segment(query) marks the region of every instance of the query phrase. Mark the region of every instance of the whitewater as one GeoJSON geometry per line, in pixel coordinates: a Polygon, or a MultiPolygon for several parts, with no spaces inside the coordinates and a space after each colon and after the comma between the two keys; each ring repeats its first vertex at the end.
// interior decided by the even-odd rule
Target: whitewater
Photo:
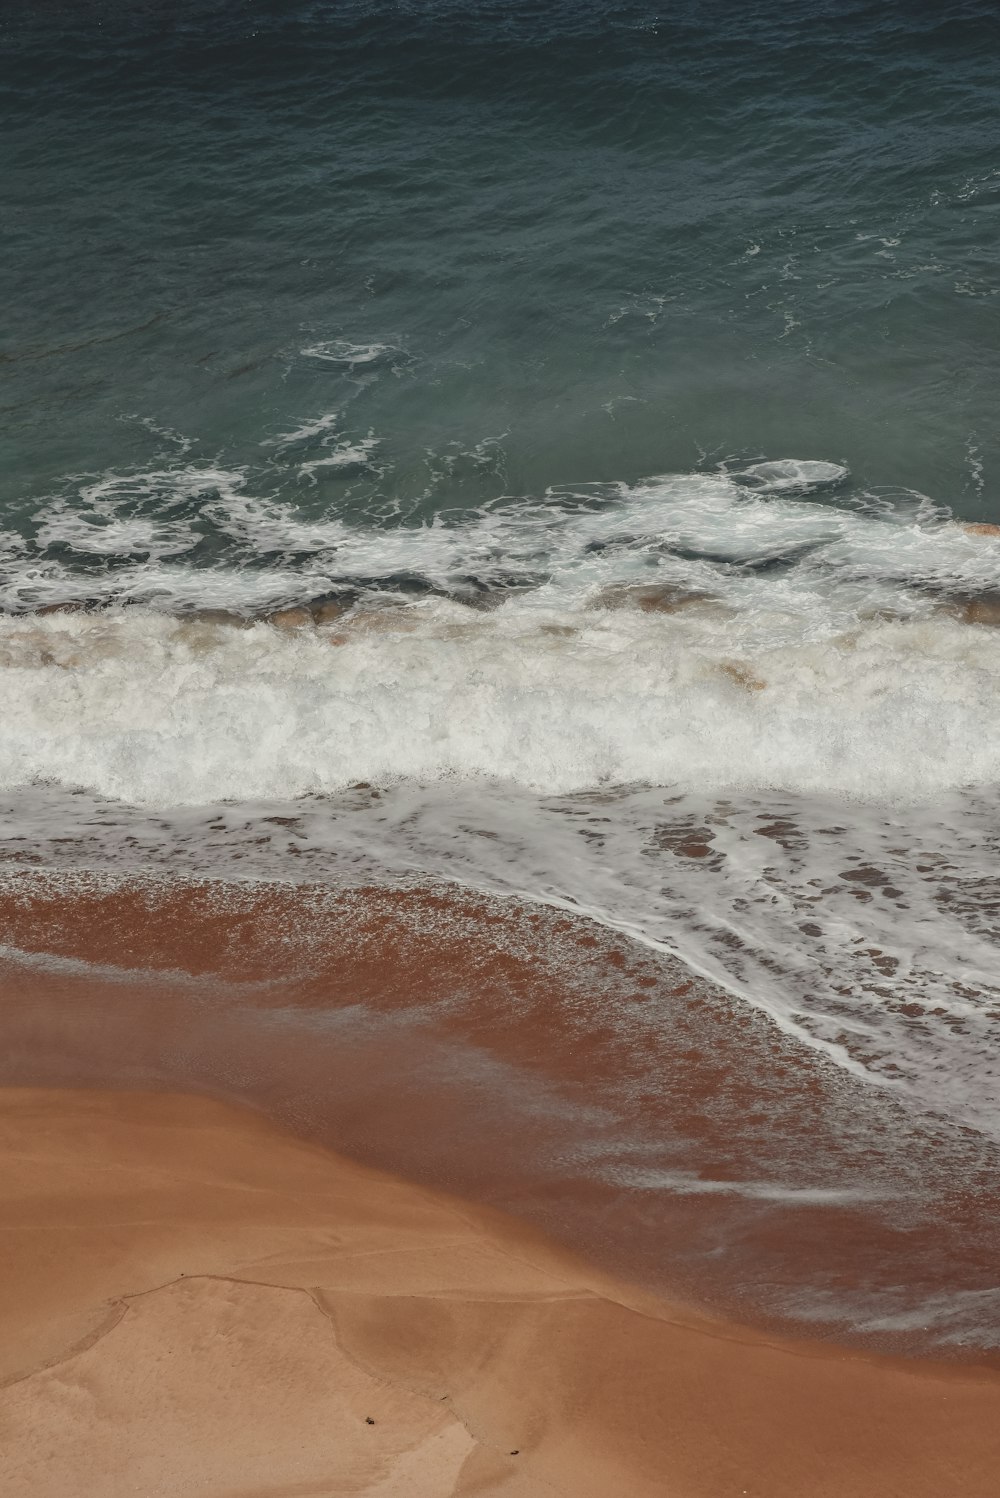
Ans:
{"type": "Polygon", "coordinates": [[[1000,1108],[1000,1015],[993,873],[1000,844],[1000,634],[990,625],[1000,584],[1000,537],[970,530],[920,494],[854,494],[843,464],[785,459],[622,484],[573,485],[419,525],[302,520],[235,474],[185,465],[92,481],[40,512],[35,543],[10,548],[4,564],[0,645],[2,856],[12,871],[25,859],[74,876],[168,875],[326,883],[440,880],[571,908],[684,962],[760,1010],[816,1057],[929,1112],[995,1136],[1000,1108]],[[152,493],[162,513],[164,486],[194,511],[153,534],[135,531],[136,494],[152,493]],[[208,525],[232,550],[225,565],[183,561],[208,525]],[[103,557],[98,571],[52,552],[59,534],[103,557]],[[119,525],[115,505],[128,506],[132,529],[119,525]]]}
{"type": "Polygon", "coordinates": [[[497,503],[458,520],[382,528],[332,519],[310,523],[210,471],[172,473],[175,496],[202,496],[199,516],[242,552],[242,564],[187,566],[136,540],[137,521],[94,520],[95,494],[133,509],[135,493],[163,487],[165,473],[83,486],[75,511],[42,514],[35,548],[10,549],[1,581],[0,659],[8,708],[0,734],[0,786],[56,781],[138,804],[164,805],[335,792],[353,783],[483,776],[549,794],[636,783],[701,791],[779,789],[905,801],[997,777],[999,636],[987,626],[1000,582],[1000,536],[972,533],[920,496],[845,505],[817,495],[847,478],[838,464],[763,462],[735,474],[663,476],[635,486],[593,485],[497,503]],[[45,555],[59,526],[78,548],[81,528],[106,562],[96,574],[45,555]]]}

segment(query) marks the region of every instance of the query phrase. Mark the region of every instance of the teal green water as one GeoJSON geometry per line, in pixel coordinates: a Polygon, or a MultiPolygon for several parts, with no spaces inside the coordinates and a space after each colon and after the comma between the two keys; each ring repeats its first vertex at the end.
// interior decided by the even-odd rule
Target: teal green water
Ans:
{"type": "MultiPolygon", "coordinates": [[[[1000,139],[993,4],[683,4],[507,3],[216,3],[42,6],[1,21],[5,182],[2,503],[8,529],[30,541],[16,568],[47,558],[86,568],[58,517],[90,513],[77,476],[220,467],[309,517],[423,515],[560,486],[789,456],[848,464],[857,493],[913,489],[967,517],[1000,517],[997,458],[1000,139]]],[[[197,512],[200,502],[159,482],[143,499],[117,497],[115,512],[197,512]]],[[[229,543],[203,514],[192,562],[215,561],[229,543]]]]}

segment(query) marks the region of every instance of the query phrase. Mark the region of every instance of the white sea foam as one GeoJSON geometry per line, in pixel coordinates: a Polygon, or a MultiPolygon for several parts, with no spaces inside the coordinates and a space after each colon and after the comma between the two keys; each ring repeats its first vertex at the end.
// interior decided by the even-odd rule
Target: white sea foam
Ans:
{"type": "Polygon", "coordinates": [[[67,546],[80,553],[113,558],[141,555],[161,559],[183,554],[197,543],[198,535],[186,519],[177,516],[194,502],[215,493],[235,493],[245,482],[244,473],[209,465],[168,468],[155,468],[127,474],[110,473],[80,485],[74,490],[49,501],[38,514],[37,544],[43,548],[67,546]]]}
{"type": "MultiPolygon", "coordinates": [[[[538,500],[503,499],[462,515],[421,524],[367,525],[255,492],[246,472],[208,464],[104,476],[41,506],[37,548],[7,553],[0,581],[0,605],[11,607],[62,601],[68,584],[59,544],[101,555],[145,556],[164,563],[157,585],[163,607],[171,606],[172,556],[192,548],[205,532],[229,548],[233,593],[269,552],[324,553],[324,576],[347,582],[378,582],[403,574],[445,591],[531,583],[545,608],[555,597],[571,606],[608,585],[664,583],[714,592],[739,609],[798,613],[802,629],[833,633],[867,608],[910,615],[931,609],[927,588],[974,593],[1000,584],[1000,542],[943,523],[940,511],[917,495],[894,507],[881,499],[862,508],[816,501],[802,494],[803,473],[835,466],[788,461],[774,466],[780,475],[746,485],[747,475],[664,475],[636,485],[608,484],[550,490],[538,500]],[[764,578],[758,570],[776,564],[779,572],[764,578]]],[[[320,442],[317,457],[304,457],[300,472],[371,465],[378,439],[341,435],[324,415],[308,440],[305,427],[279,440],[320,442]]],[[[97,593],[90,590],[94,574],[80,574],[76,596],[135,601],[149,594],[133,592],[127,566],[100,579],[97,593]]],[[[206,590],[217,593],[218,577],[206,572],[206,590]]],[[[302,578],[301,597],[316,580],[308,571],[302,578]]]]}
{"type": "Polygon", "coordinates": [[[365,367],[373,365],[389,356],[400,356],[403,352],[396,346],[374,342],[368,343],[355,343],[345,339],[333,339],[308,345],[300,350],[301,356],[342,366],[350,371],[357,367],[365,367]]]}
{"type": "Polygon", "coordinates": [[[869,1297],[862,1295],[852,1286],[849,1294],[815,1287],[789,1297],[785,1307],[802,1320],[828,1324],[837,1320],[863,1334],[920,1333],[923,1339],[929,1336],[938,1347],[976,1346],[995,1350],[1000,1343],[996,1330],[1000,1309],[1000,1289],[992,1287],[976,1290],[956,1290],[925,1296],[914,1304],[904,1284],[869,1297]]]}
{"type": "MultiPolygon", "coordinates": [[[[80,488],[84,513],[46,510],[42,529],[107,553],[150,550],[158,525],[165,553],[81,579],[60,559],[12,554],[0,595],[10,605],[54,603],[82,586],[87,597],[164,612],[219,607],[246,614],[351,588],[370,595],[334,649],[322,632],[292,642],[264,629],[200,637],[195,660],[185,626],[150,613],[0,622],[0,659],[18,663],[6,689],[13,710],[0,737],[0,782],[71,774],[38,706],[71,692],[84,722],[93,721],[92,758],[74,758],[81,783],[137,801],[327,792],[357,779],[489,775],[551,793],[636,780],[656,785],[833,790],[860,797],[912,798],[995,778],[1000,767],[1000,635],[942,614],[934,590],[979,591],[1000,586],[1000,541],[951,526],[818,503],[777,491],[762,497],[727,475],[668,475],[639,484],[552,491],[540,503],[501,501],[457,522],[375,528],[319,515],[250,493],[243,473],[216,467],[108,477],[80,488]],[[198,567],[169,560],[171,526],[171,506],[196,501],[198,518],[255,565],[198,567]],[[230,700],[229,737],[256,720],[268,727],[257,749],[234,758],[228,741],[212,769],[219,694],[230,700]],[[136,731],[135,711],[155,741],[157,711],[166,735],[159,751],[126,775],[116,741],[136,731]],[[403,575],[452,596],[421,599],[372,615],[388,581],[403,575]],[[151,495],[164,519],[119,513],[124,500],[151,495]],[[196,765],[169,745],[180,726],[203,746],[196,765]],[[11,735],[24,729],[36,756],[11,759],[11,735]],[[463,607],[486,587],[500,606],[486,613],[463,607]],[[266,556],[300,558],[296,566],[260,564],[266,556]],[[174,789],[157,785],[158,757],[174,789]],[[159,685],[147,683],[151,660],[158,662],[159,685]]],[[[769,466],[801,474],[834,465],[798,463],[769,466]]]]}
{"type": "Polygon", "coordinates": [[[103,515],[96,508],[88,515],[75,510],[60,515],[53,510],[39,532],[39,539],[43,547],[62,543],[81,553],[112,558],[142,555],[163,558],[184,554],[196,543],[196,538],[187,525],[166,523],[140,517],[117,519],[109,515],[103,515]]]}
{"type": "MultiPolygon", "coordinates": [[[[788,643],[788,620],[734,618],[728,611],[694,608],[670,615],[551,607],[531,598],[484,613],[439,598],[358,617],[345,628],[288,639],[262,624],[243,632],[134,610],[117,615],[6,619],[0,628],[5,714],[0,729],[0,786],[51,778],[139,802],[168,803],[333,791],[354,781],[486,775],[552,794],[633,781],[680,788],[833,790],[854,796],[908,800],[1000,777],[1000,635],[943,619],[869,623],[843,636],[788,643]]],[[[276,586],[281,574],[258,579],[259,598],[276,586]]]]}
{"type": "MultiPolygon", "coordinates": [[[[654,949],[669,952],[743,1002],[767,1013],[790,1039],[900,1103],[1000,1137],[1000,1037],[995,868],[1000,857],[1000,799],[995,790],[954,792],[895,811],[827,795],[755,792],[721,795],[640,786],[544,797],[518,785],[468,779],[355,788],[336,796],[215,802],[210,807],[132,808],[114,801],[39,784],[0,796],[0,853],[8,870],[25,855],[59,869],[102,869],[122,878],[137,870],[313,883],[429,878],[544,902],[583,914],[654,949]]],[[[236,704],[228,691],[214,701],[218,726],[208,750],[209,772],[226,785],[222,756],[256,758],[278,750],[292,777],[312,743],[279,742],[271,716],[225,731],[236,704]]],[[[118,769],[131,777],[154,773],[160,795],[183,794],[191,787],[156,758],[161,745],[139,724],[117,743],[118,769]]],[[[191,766],[203,750],[178,723],[170,747],[191,766]]],[[[92,723],[81,752],[93,755],[92,723]]]]}
{"type": "Polygon", "coordinates": [[[380,443],[372,432],[364,437],[353,437],[342,431],[339,411],[326,413],[295,428],[265,441],[260,445],[275,447],[285,453],[298,448],[319,449],[321,456],[308,459],[303,452],[298,474],[311,478],[322,469],[346,469],[367,467],[380,443]]]}
{"type": "Polygon", "coordinates": [[[664,1190],[675,1196],[700,1195],[738,1196],[751,1200],[803,1206],[828,1205],[847,1206],[887,1201],[887,1193],[881,1183],[878,1188],[792,1185],[775,1181],[723,1180],[706,1178],[668,1167],[656,1166],[633,1166],[617,1162],[605,1171],[606,1179],[640,1190],[664,1190]]]}
{"type": "Polygon", "coordinates": [[[336,432],[341,420],[339,411],[335,410],[306,421],[292,430],[264,440],[261,445],[283,448],[320,438],[325,438],[336,432]]]}
{"type": "Polygon", "coordinates": [[[842,483],[849,471],[844,466],[822,461],[786,459],[756,463],[747,467],[741,476],[771,490],[785,490],[806,491],[820,487],[842,483]]]}
{"type": "MultiPolygon", "coordinates": [[[[0,786],[9,790],[8,857],[25,836],[48,857],[146,862],[280,875],[290,838],[266,821],[278,809],[296,822],[294,876],[426,874],[567,905],[682,958],[832,1061],[913,1101],[993,1132],[1000,1112],[995,866],[1000,853],[1000,804],[993,788],[1000,780],[1000,632],[942,611],[939,593],[1000,592],[1000,543],[952,524],[920,500],[838,505],[720,473],[560,490],[422,526],[353,524],[256,495],[243,473],[205,467],[104,479],[79,491],[110,527],[130,517],[121,495],[151,496],[162,523],[207,526],[250,565],[135,559],[86,576],[87,597],[134,605],[104,612],[0,617],[0,786]],[[241,630],[180,614],[209,607],[247,613],[334,593],[350,584],[351,615],[289,635],[261,622],[241,630]],[[62,786],[148,810],[118,812],[62,786]],[[400,574],[434,593],[390,594],[400,574]],[[350,798],[358,781],[383,787],[380,800],[350,798]]],[[[80,577],[65,561],[20,547],[7,553],[3,598],[23,607],[67,596],[80,577]]]]}
{"type": "Polygon", "coordinates": [[[322,457],[303,461],[298,468],[299,474],[314,479],[317,472],[326,469],[339,470],[368,467],[373,455],[379,444],[374,436],[353,441],[344,438],[336,443],[324,445],[324,453],[322,457]]]}

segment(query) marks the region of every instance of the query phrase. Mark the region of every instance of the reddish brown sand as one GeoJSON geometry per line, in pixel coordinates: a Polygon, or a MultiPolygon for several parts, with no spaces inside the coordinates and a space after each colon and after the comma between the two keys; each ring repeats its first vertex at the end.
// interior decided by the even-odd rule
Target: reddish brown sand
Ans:
{"type": "MultiPolygon", "coordinates": [[[[349,1494],[442,1498],[451,1493],[689,1498],[993,1498],[1000,1468],[1000,1377],[988,1368],[939,1364],[928,1303],[995,1283],[997,1162],[981,1141],[924,1127],[787,1042],[767,1023],[677,966],[573,917],[448,890],[352,890],[73,880],[24,870],[6,882],[0,913],[0,1157],[0,1444],[3,1497],[307,1498],[349,1494]],[[902,1312],[903,1333],[865,1332],[863,1307],[902,1312]],[[865,1342],[864,1353],[810,1341],[817,1327],[865,1342]],[[925,1354],[909,1364],[875,1356],[889,1346],[925,1354]],[[587,1256],[585,1263],[537,1232],[542,1226],[587,1256]],[[252,1113],[193,1092],[254,1102],[252,1113]]],[[[973,1320],[965,1354],[980,1358],[973,1320]]]]}
{"type": "Polygon", "coordinates": [[[113,1498],[154,1493],[165,1498],[286,1498],[353,1493],[418,1498],[494,1493],[517,1498],[606,1498],[610,1492],[664,1498],[993,1498],[1000,1461],[1000,1380],[989,1374],[900,1365],[808,1346],[766,1341],[728,1324],[708,1322],[603,1277],[504,1218],[347,1163],[231,1105],[183,1096],[8,1088],[0,1091],[0,1184],[5,1264],[0,1291],[0,1433],[6,1498],[113,1498]]]}
{"type": "Polygon", "coordinates": [[[760,1326],[851,1339],[872,1350],[983,1359],[997,1339],[992,1313],[1000,1223],[997,1152],[978,1138],[908,1117],[888,1098],[787,1042],[765,1019],[692,978],[681,966],[608,935],[585,920],[447,890],[325,892],[274,886],[80,884],[25,872],[0,900],[0,941],[29,952],[118,964],[116,970],[0,963],[0,1085],[156,1087],[252,1102],[281,1124],[363,1162],[516,1214],[614,1273],[760,1326]]]}

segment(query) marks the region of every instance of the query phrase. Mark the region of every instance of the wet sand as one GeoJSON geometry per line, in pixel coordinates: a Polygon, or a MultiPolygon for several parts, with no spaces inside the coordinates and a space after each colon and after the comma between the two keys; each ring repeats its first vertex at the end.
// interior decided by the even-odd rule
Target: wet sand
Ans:
{"type": "Polygon", "coordinates": [[[7,1493],[13,1498],[152,1492],[186,1498],[357,1493],[435,1498],[450,1494],[681,1495],[685,1498],[934,1497],[993,1495],[1000,1453],[1000,1380],[988,1373],[892,1363],[815,1346],[771,1341],[643,1294],[591,1269],[510,1219],[362,1168],[230,1105],[178,1095],[8,1088],[0,1091],[0,1186],[4,1202],[0,1416],[7,1493]]]}
{"type": "Polygon", "coordinates": [[[993,1362],[1000,1335],[995,1256],[1000,1227],[998,1151],[976,1134],[904,1112],[890,1095],[840,1072],[670,959],[639,948],[580,917],[444,888],[324,890],[274,886],[75,880],[24,871],[6,882],[0,912],[0,1084],[140,1088],[205,1093],[258,1107],[283,1126],[366,1164],[511,1212],[618,1276],[773,1331],[830,1336],[876,1351],[993,1362]]]}

